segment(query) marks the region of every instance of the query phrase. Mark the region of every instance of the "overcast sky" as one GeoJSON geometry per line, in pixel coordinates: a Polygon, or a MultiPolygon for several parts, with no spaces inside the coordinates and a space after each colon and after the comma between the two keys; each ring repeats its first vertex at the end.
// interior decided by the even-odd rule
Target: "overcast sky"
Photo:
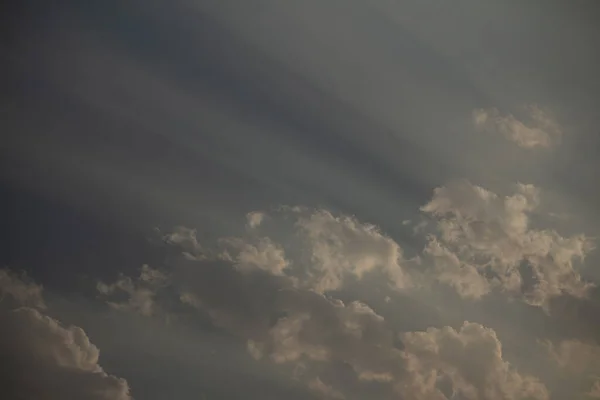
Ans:
{"type": "Polygon", "coordinates": [[[113,399],[117,400],[256,399],[556,400],[600,398],[600,271],[598,267],[600,152],[600,8],[592,1],[571,3],[562,1],[273,0],[68,1],[3,3],[0,175],[1,224],[0,281],[0,389],[10,399],[113,399]]]}

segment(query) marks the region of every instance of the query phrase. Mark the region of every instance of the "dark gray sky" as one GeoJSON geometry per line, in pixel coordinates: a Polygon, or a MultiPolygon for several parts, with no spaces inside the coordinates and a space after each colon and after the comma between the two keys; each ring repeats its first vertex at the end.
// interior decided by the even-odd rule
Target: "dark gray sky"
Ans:
{"type": "Polygon", "coordinates": [[[218,0],[9,2],[3,5],[0,176],[2,211],[0,261],[6,269],[0,277],[1,310],[8,329],[0,352],[9,362],[2,379],[24,398],[74,396],[103,399],[362,398],[503,400],[600,398],[600,277],[596,247],[599,217],[600,81],[600,9],[594,2],[498,1],[218,0]],[[80,335],[69,326],[81,327],[94,346],[60,338],[80,335]],[[42,367],[27,367],[33,356],[42,367]]]}

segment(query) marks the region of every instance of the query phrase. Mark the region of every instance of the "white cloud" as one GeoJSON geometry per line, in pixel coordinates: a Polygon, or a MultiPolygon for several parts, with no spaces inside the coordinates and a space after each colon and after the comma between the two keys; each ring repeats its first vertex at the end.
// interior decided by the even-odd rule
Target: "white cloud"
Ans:
{"type": "Polygon", "coordinates": [[[517,184],[513,194],[503,197],[467,181],[459,181],[435,189],[433,197],[421,210],[437,220],[438,235],[431,237],[424,255],[432,256],[438,280],[454,286],[463,297],[480,297],[489,291],[492,286],[515,295],[523,294],[525,301],[533,305],[545,306],[550,298],[566,293],[576,297],[585,297],[592,284],[582,281],[575,264],[583,259],[593,248],[590,239],[583,235],[564,237],[553,230],[539,230],[531,227],[530,214],[538,209],[540,202],[540,191],[532,185],[517,184]],[[534,281],[529,285],[522,273],[522,268],[528,268],[534,281]],[[477,278],[477,273],[486,280],[477,278]]]}
{"type": "MultiPolygon", "coordinates": [[[[75,326],[65,327],[57,320],[44,315],[36,309],[26,306],[7,308],[5,303],[0,309],[0,357],[3,363],[3,373],[0,379],[3,394],[11,398],[35,399],[44,400],[71,398],[85,400],[130,400],[128,383],[123,379],[108,375],[98,363],[99,351],[90,341],[85,332],[80,328],[75,326]]],[[[0,293],[4,296],[12,296],[15,300],[34,305],[42,305],[41,288],[30,282],[19,282],[13,274],[9,281],[3,279],[12,274],[2,270],[3,283],[0,287],[0,293]]]]}
{"type": "Polygon", "coordinates": [[[537,106],[532,105],[525,108],[529,121],[525,123],[519,120],[510,114],[505,115],[501,115],[497,109],[478,109],[473,112],[473,121],[476,127],[481,130],[485,130],[504,135],[507,139],[512,141],[520,147],[529,149],[536,148],[549,148],[555,145],[559,142],[562,135],[562,130],[558,123],[547,113],[537,106]]]}

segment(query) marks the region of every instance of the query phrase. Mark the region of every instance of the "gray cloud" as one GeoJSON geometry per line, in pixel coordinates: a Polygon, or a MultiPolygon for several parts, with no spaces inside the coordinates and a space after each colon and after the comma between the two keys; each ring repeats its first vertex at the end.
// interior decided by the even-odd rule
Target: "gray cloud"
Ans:
{"type": "MultiPolygon", "coordinates": [[[[100,350],[90,342],[85,332],[80,328],[75,326],[65,327],[57,320],[41,313],[38,309],[27,306],[12,308],[3,303],[0,309],[0,357],[4,363],[0,380],[3,394],[9,398],[50,400],[70,398],[86,400],[126,400],[131,399],[127,382],[123,379],[107,374],[98,363],[100,350]]],[[[32,283],[19,282],[13,274],[10,287],[4,284],[0,286],[1,296],[11,296],[16,301],[35,299],[34,303],[41,304],[41,289],[32,283]],[[23,288],[27,289],[27,296],[23,297],[23,288]]],[[[4,278],[11,275],[6,271],[1,271],[4,278]]]]}
{"type": "Polygon", "coordinates": [[[97,283],[97,289],[100,294],[110,297],[123,291],[127,296],[127,301],[123,303],[111,301],[107,303],[114,308],[138,312],[142,315],[149,316],[155,314],[157,307],[155,300],[154,301],[155,294],[159,288],[167,283],[167,278],[163,273],[158,270],[150,268],[147,264],[141,267],[140,276],[134,280],[129,277],[121,275],[116,282],[109,284],[101,282],[97,283]]]}
{"type": "Polygon", "coordinates": [[[0,269],[0,302],[6,307],[6,302],[13,302],[17,305],[22,306],[28,306],[42,309],[46,308],[42,294],[43,290],[42,286],[38,285],[33,282],[24,274],[20,276],[7,269],[0,269]]]}

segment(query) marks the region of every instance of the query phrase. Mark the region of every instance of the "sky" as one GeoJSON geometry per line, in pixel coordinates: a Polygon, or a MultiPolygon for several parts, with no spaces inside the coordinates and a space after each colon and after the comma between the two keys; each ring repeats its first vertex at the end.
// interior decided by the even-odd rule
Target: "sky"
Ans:
{"type": "Polygon", "coordinates": [[[599,189],[600,105],[600,8],[593,2],[529,1],[305,0],[37,1],[3,2],[0,143],[0,394],[8,399],[154,400],[229,399],[578,400],[600,398],[599,189]]]}

